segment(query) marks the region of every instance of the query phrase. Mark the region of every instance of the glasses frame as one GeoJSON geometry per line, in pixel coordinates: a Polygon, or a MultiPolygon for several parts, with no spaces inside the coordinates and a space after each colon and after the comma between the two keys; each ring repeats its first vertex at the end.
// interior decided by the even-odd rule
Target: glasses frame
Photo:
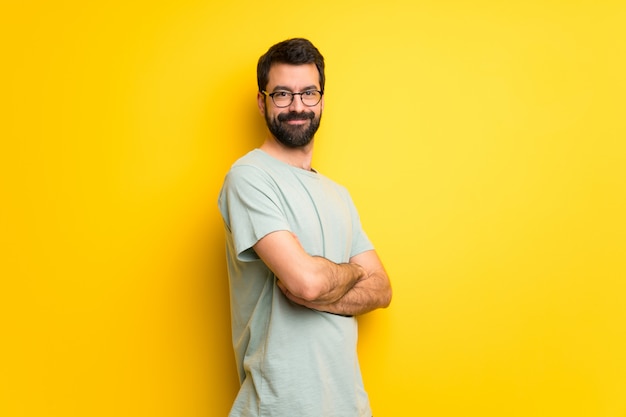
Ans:
{"type": "Polygon", "coordinates": [[[302,104],[308,107],[314,107],[320,103],[324,93],[320,90],[314,89],[310,89],[308,90],[297,93],[286,91],[277,91],[272,93],[268,93],[265,89],[260,91],[265,95],[271,97],[273,103],[276,107],[281,108],[286,108],[290,106],[293,102],[295,96],[299,94],[302,104]],[[315,104],[310,105],[305,103],[302,98],[303,94],[314,91],[320,94],[319,99],[315,104]],[[274,96],[279,93],[283,93],[289,94],[291,98],[288,104],[284,105],[279,105],[274,101],[274,96]]]}

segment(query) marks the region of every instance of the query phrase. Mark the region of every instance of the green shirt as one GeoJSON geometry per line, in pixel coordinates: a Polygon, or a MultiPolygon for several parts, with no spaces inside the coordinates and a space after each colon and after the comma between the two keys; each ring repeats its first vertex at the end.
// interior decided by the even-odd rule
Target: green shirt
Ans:
{"type": "Polygon", "coordinates": [[[231,417],[267,416],[290,417],[352,417],[371,416],[368,398],[363,386],[356,350],[357,336],[357,319],[312,310],[293,303],[286,298],[276,284],[276,277],[257,256],[252,247],[261,238],[272,232],[284,230],[295,234],[308,254],[323,257],[337,263],[348,262],[351,257],[374,248],[361,227],[357,211],[346,189],[318,173],[293,167],[256,148],[237,161],[226,176],[219,198],[219,207],[225,223],[227,260],[230,287],[232,334],[241,387],[230,414],[231,417]]]}

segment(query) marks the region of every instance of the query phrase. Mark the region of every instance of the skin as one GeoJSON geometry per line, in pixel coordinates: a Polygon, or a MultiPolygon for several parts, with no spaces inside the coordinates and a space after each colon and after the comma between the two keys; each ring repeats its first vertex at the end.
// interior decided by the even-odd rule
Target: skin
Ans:
{"type": "MultiPolygon", "coordinates": [[[[261,239],[254,245],[254,249],[259,256],[278,278],[278,285],[287,298],[296,303],[312,309],[345,315],[360,315],[379,308],[387,307],[391,300],[392,292],[389,278],[375,250],[363,252],[351,258],[348,263],[337,264],[322,257],[312,256],[305,252],[295,235],[287,231],[278,231],[269,234],[261,239]]],[[[281,64],[274,64],[270,69],[266,91],[285,90],[293,92],[300,92],[311,88],[320,89],[318,70],[314,64],[297,65],[281,64]]],[[[275,158],[300,169],[311,170],[314,140],[300,147],[288,147],[277,140],[269,131],[261,149],[275,158]]],[[[270,98],[258,92],[257,98],[259,111],[265,117],[275,118],[281,113],[314,111],[316,118],[320,117],[324,106],[324,98],[314,107],[305,106],[297,95],[288,108],[277,108],[270,98]]],[[[288,129],[306,128],[312,122],[308,119],[288,121],[288,129]]]]}

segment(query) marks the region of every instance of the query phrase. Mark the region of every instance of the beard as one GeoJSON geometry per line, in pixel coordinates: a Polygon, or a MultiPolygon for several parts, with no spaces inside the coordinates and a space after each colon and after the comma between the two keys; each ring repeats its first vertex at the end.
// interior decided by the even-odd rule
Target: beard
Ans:
{"type": "Polygon", "coordinates": [[[321,115],[316,118],[314,112],[304,112],[300,113],[296,112],[282,113],[272,119],[265,108],[265,117],[268,128],[274,137],[282,144],[290,148],[298,148],[308,145],[312,140],[319,127],[321,119],[321,115]],[[294,125],[290,125],[285,123],[292,120],[310,120],[310,124],[294,125]]]}

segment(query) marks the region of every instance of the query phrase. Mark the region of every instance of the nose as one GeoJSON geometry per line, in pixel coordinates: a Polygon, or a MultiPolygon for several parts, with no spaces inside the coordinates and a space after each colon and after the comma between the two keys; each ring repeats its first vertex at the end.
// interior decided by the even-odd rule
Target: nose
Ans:
{"type": "Polygon", "coordinates": [[[292,111],[297,112],[301,112],[306,106],[303,104],[302,99],[302,94],[294,94],[293,99],[289,107],[289,110],[292,111]]]}

